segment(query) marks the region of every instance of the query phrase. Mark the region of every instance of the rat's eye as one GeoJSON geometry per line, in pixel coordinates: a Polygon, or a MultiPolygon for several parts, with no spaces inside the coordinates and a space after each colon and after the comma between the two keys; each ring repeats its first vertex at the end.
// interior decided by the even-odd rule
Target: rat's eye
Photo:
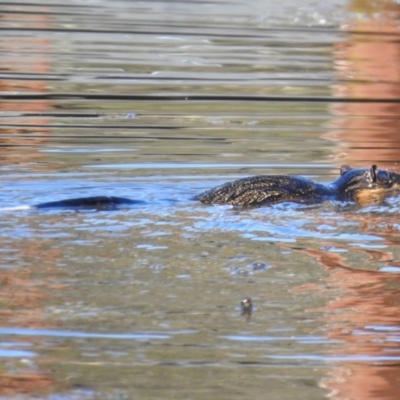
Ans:
{"type": "Polygon", "coordinates": [[[387,171],[379,171],[379,172],[377,175],[377,181],[379,185],[386,187],[391,187],[393,183],[392,178],[393,180],[393,176],[387,171]]]}

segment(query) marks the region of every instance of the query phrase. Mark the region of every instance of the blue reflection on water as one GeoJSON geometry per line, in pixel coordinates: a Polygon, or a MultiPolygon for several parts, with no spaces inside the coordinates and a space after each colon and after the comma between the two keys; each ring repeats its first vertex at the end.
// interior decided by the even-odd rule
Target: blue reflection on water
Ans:
{"type": "MultiPolygon", "coordinates": [[[[50,330],[33,329],[23,328],[14,328],[0,327],[0,335],[11,335],[34,336],[48,336],[57,337],[80,338],[93,338],[116,339],[132,339],[136,340],[157,339],[169,339],[171,336],[171,334],[152,333],[122,333],[118,334],[112,333],[98,333],[86,332],[72,331],[50,330]]],[[[174,332],[172,334],[182,333],[181,332],[174,332]]],[[[181,331],[184,333],[188,333],[188,331],[181,331]]]]}
{"type": "Polygon", "coordinates": [[[28,351],[16,350],[10,350],[0,349],[0,358],[31,358],[36,356],[36,353],[28,351]]]}

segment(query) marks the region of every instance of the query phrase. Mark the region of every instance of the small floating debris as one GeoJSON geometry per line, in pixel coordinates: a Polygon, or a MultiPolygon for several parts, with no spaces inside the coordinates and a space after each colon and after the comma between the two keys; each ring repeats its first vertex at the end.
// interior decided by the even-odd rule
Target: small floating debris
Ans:
{"type": "Polygon", "coordinates": [[[240,304],[241,308],[241,315],[246,317],[246,320],[249,321],[251,316],[253,307],[251,298],[249,297],[247,297],[243,299],[240,304]]]}

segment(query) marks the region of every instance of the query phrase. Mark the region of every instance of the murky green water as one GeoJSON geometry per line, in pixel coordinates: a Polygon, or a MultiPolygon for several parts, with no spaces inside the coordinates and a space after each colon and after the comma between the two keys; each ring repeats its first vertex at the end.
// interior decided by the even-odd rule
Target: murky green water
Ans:
{"type": "Polygon", "coordinates": [[[0,7],[0,138],[1,208],[83,196],[116,195],[145,201],[143,205],[114,211],[82,212],[63,210],[0,212],[0,397],[6,399],[241,399],[245,398],[290,399],[397,399],[400,326],[398,314],[400,274],[399,222],[400,197],[388,198],[383,204],[361,208],[350,204],[325,203],[317,206],[282,204],[258,209],[234,210],[225,206],[206,206],[190,200],[195,195],[222,182],[259,173],[299,174],[324,182],[334,180],[341,164],[368,167],[373,163],[398,171],[398,117],[399,113],[398,36],[399,9],[395,4],[300,1],[275,4],[253,0],[249,2],[220,1],[158,2],[93,1],[7,2],[0,7]],[[249,296],[254,306],[251,315],[241,315],[240,301],[249,296]]]}

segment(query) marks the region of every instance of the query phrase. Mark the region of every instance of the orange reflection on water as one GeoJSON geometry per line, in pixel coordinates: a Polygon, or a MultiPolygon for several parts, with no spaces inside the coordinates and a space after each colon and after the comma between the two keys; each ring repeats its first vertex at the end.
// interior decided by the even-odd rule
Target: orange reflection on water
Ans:
{"type": "MultiPolygon", "coordinates": [[[[400,373],[399,361],[390,361],[390,356],[400,357],[400,341],[391,341],[392,332],[387,330],[391,327],[400,327],[400,315],[398,311],[400,303],[400,275],[350,268],[341,255],[317,250],[303,250],[308,254],[314,257],[331,272],[324,282],[329,293],[336,292],[336,297],[328,302],[326,306],[310,311],[322,313],[323,317],[324,330],[329,338],[340,340],[341,344],[331,350],[331,355],[338,357],[347,357],[348,361],[337,362],[329,371],[329,378],[324,379],[321,384],[335,394],[330,398],[359,400],[364,399],[397,399],[399,387],[398,377],[400,373]],[[356,362],[359,357],[367,357],[364,362],[356,362]]],[[[400,330],[395,332],[394,336],[399,338],[400,330]]],[[[382,258],[389,258],[387,254],[382,253],[382,258]]]]}
{"type": "MultiPolygon", "coordinates": [[[[58,273],[55,263],[60,251],[48,250],[46,243],[34,238],[24,243],[21,239],[17,255],[9,257],[15,261],[2,260],[2,267],[0,271],[0,323],[1,327],[19,328],[23,327],[36,328],[48,328],[45,314],[46,300],[51,297],[52,290],[59,290],[61,286],[51,281],[58,273]],[[25,266],[24,260],[29,260],[29,268],[25,266]]],[[[30,37],[24,30],[43,28],[51,28],[50,13],[41,14],[37,8],[35,12],[16,13],[8,12],[0,13],[0,20],[3,27],[20,25],[20,37],[4,38],[0,43],[1,60],[0,69],[6,77],[0,80],[0,91],[4,94],[25,94],[46,93],[48,89],[46,80],[41,79],[41,75],[51,73],[51,55],[52,38],[30,37]]],[[[48,112],[52,107],[48,100],[30,100],[22,101],[0,100],[0,110],[2,114],[0,130],[0,164],[8,165],[26,163],[30,165],[43,157],[36,149],[36,145],[43,143],[52,132],[47,126],[51,120],[47,117],[37,116],[34,121],[26,118],[26,114],[48,112]],[[31,126],[32,123],[38,127],[31,126]]],[[[33,396],[48,395],[62,390],[63,385],[56,381],[52,373],[48,371],[43,358],[34,357],[24,360],[19,357],[0,358],[0,395],[14,398],[16,396],[33,396]]],[[[29,350],[31,344],[38,345],[45,339],[38,337],[25,337],[14,337],[18,349],[21,343],[27,344],[29,350]]],[[[0,249],[9,249],[9,241],[5,238],[0,238],[0,249]]],[[[11,342],[12,338],[2,339],[11,342]]]]}
{"type": "MultiPolygon", "coordinates": [[[[53,266],[61,254],[61,250],[49,250],[47,243],[34,240],[21,241],[18,256],[13,264],[23,264],[23,260],[38,260],[38,262],[33,262],[30,267],[19,265],[11,265],[7,268],[3,268],[9,264],[3,261],[3,267],[0,271],[0,326],[14,328],[26,327],[36,329],[49,328],[45,310],[46,302],[52,295],[52,291],[65,288],[53,281],[59,273],[58,269],[53,266]]],[[[7,363],[1,362],[0,379],[0,394],[9,396],[21,393],[30,394],[47,394],[60,390],[61,386],[53,377],[51,373],[42,370],[39,366],[44,364],[46,360],[35,357],[24,363],[18,357],[15,359],[9,359],[7,363]]],[[[21,347],[21,343],[27,344],[30,350],[30,344],[39,345],[44,339],[39,336],[33,337],[23,336],[25,337],[15,337],[17,349],[21,347]]],[[[0,238],[0,249],[8,247],[0,238]]],[[[2,339],[11,342],[12,338],[2,339]]]]}
{"type": "MultiPolygon", "coordinates": [[[[16,101],[4,99],[0,101],[0,110],[2,114],[0,129],[0,144],[2,148],[0,155],[0,164],[8,165],[16,163],[31,163],[43,157],[36,150],[36,146],[48,140],[47,136],[53,132],[46,126],[51,122],[49,117],[36,116],[32,126],[32,121],[27,119],[23,114],[48,112],[52,106],[48,100],[21,100],[16,101]]],[[[51,38],[29,37],[27,33],[17,38],[4,38],[0,43],[0,52],[2,56],[0,64],[0,71],[4,72],[6,77],[0,80],[0,91],[5,95],[10,94],[21,94],[44,93],[48,91],[47,82],[41,78],[41,75],[51,73],[52,64],[50,55],[53,44],[51,38]]],[[[19,13],[15,14],[11,12],[0,13],[0,20],[3,26],[8,26],[8,20],[13,26],[22,19],[21,31],[38,28],[52,28],[51,21],[48,13],[42,15],[36,11],[35,13],[19,13]]]]}
{"type": "Polygon", "coordinates": [[[372,103],[336,103],[330,108],[334,118],[330,127],[330,131],[325,137],[339,143],[338,155],[332,157],[345,159],[345,163],[351,163],[357,166],[365,167],[371,163],[378,163],[381,167],[396,169],[396,164],[400,159],[400,56],[399,33],[400,5],[387,1],[373,1],[364,0],[350,2],[350,11],[358,12],[362,17],[349,21],[344,29],[345,35],[345,41],[337,44],[334,53],[338,82],[333,89],[335,96],[356,99],[377,99],[372,103]],[[378,102],[382,99],[390,99],[396,102],[378,102]]]}
{"type": "MultiPolygon", "coordinates": [[[[329,390],[329,398],[354,400],[399,399],[400,353],[400,275],[351,266],[343,254],[310,247],[301,251],[316,259],[329,273],[320,287],[307,286],[307,290],[322,290],[326,297],[332,299],[324,306],[308,312],[320,314],[321,328],[328,337],[340,341],[331,351],[329,355],[343,360],[332,363],[327,376],[319,384],[329,390]]],[[[357,14],[343,29],[345,39],[336,45],[334,53],[338,82],[332,89],[336,96],[355,100],[372,99],[377,101],[368,103],[356,102],[335,103],[331,108],[333,119],[329,131],[324,137],[337,142],[337,153],[331,157],[347,164],[363,167],[376,163],[381,167],[399,171],[397,164],[400,160],[400,47],[399,43],[400,27],[400,4],[390,1],[352,0],[349,5],[349,10],[357,14]]],[[[400,260],[395,258],[393,254],[399,243],[396,217],[383,217],[371,214],[363,216],[348,214],[348,219],[358,222],[358,231],[381,237],[384,243],[391,247],[382,250],[348,247],[349,254],[357,253],[364,266],[370,268],[373,263],[394,266],[400,265],[400,260]]],[[[328,244],[334,249],[338,244],[328,244]]]]}
{"type": "MultiPolygon", "coordinates": [[[[366,267],[375,262],[381,265],[398,265],[399,260],[393,259],[393,249],[368,249],[348,247],[349,253],[337,253],[336,248],[343,250],[344,244],[324,243],[330,250],[310,248],[295,249],[314,258],[329,274],[320,285],[297,287],[293,291],[313,291],[324,294],[325,298],[332,298],[325,305],[307,312],[320,314],[321,331],[329,338],[339,342],[329,350],[327,356],[341,360],[331,363],[327,376],[319,384],[330,391],[329,398],[336,399],[362,400],[369,399],[398,399],[400,368],[400,274],[387,273],[376,270],[368,270],[350,266],[344,254],[352,259],[358,257],[366,267]]],[[[375,221],[363,223],[362,218],[359,222],[365,229],[366,234],[374,232],[375,235],[385,238],[385,232],[390,234],[386,241],[391,246],[396,245],[392,240],[393,230],[389,220],[381,230],[383,218],[377,217],[375,221]]]]}

